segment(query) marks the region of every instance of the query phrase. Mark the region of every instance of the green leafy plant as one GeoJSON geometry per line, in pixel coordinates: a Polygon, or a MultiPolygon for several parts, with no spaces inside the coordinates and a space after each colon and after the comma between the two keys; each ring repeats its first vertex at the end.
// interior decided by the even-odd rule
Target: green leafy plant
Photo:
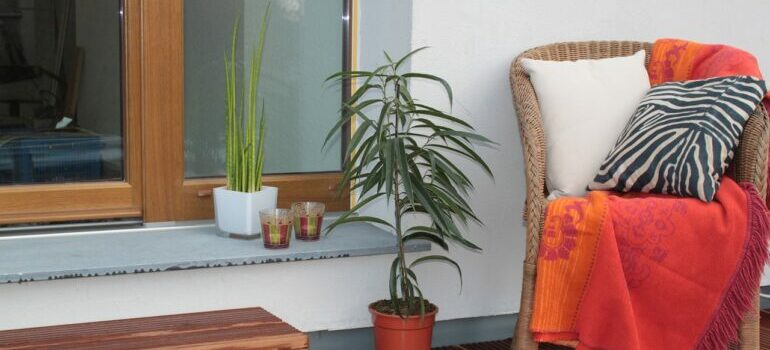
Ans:
{"type": "Polygon", "coordinates": [[[424,48],[420,48],[395,61],[385,52],[388,63],[371,71],[347,71],[334,74],[326,80],[352,79],[360,82],[358,89],[342,107],[340,119],[327,135],[327,142],[353,118],[357,116],[358,126],[346,149],[347,156],[340,188],[349,188],[360,191],[360,201],[327,228],[327,233],[340,225],[353,222],[369,222],[387,226],[394,230],[398,241],[398,253],[391,266],[389,283],[390,299],[377,303],[378,311],[397,314],[403,317],[425,313],[430,304],[424,298],[413,269],[416,265],[431,261],[446,262],[456,267],[462,282],[462,274],[459,264],[444,255],[422,256],[408,263],[405,253],[405,244],[416,239],[430,241],[448,251],[450,241],[474,250],[481,249],[463,236],[461,227],[471,222],[482,224],[467,201],[468,193],[473,187],[469,178],[452,159],[458,156],[478,165],[492,177],[490,168],[474,149],[473,142],[492,143],[488,139],[476,133],[471,125],[459,118],[422,103],[413,97],[410,91],[410,83],[417,78],[440,83],[452,105],[452,89],[444,79],[429,74],[400,71],[407,59],[424,48]],[[352,215],[372,201],[382,197],[391,201],[395,210],[395,225],[391,224],[380,218],[352,215]],[[403,227],[404,218],[411,215],[427,217],[431,224],[407,228],[403,227]],[[378,115],[367,116],[367,111],[378,109],[378,115]]]}
{"type": "Polygon", "coordinates": [[[262,175],[264,156],[265,117],[264,100],[259,107],[258,93],[265,37],[267,30],[269,18],[270,4],[268,3],[257,40],[257,45],[252,51],[250,59],[248,83],[241,83],[240,98],[238,94],[238,70],[236,64],[236,55],[239,18],[235,22],[232,33],[230,54],[225,53],[226,94],[226,174],[229,190],[241,192],[253,192],[260,191],[262,186],[262,175]]]}

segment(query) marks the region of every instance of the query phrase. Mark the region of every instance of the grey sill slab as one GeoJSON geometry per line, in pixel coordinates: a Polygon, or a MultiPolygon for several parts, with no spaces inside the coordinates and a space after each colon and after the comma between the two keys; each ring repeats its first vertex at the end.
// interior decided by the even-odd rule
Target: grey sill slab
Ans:
{"type": "MultiPolygon", "coordinates": [[[[219,236],[217,228],[210,222],[198,223],[194,225],[107,230],[91,232],[0,237],[0,283],[17,283],[46,280],[184,270],[204,268],[249,265],[387,254],[396,253],[396,238],[390,233],[367,223],[353,223],[341,226],[330,235],[322,237],[319,241],[307,242],[292,239],[289,248],[274,250],[263,248],[261,240],[244,240],[219,236]]],[[[429,251],[431,245],[426,242],[410,243],[406,247],[408,252],[429,251]]]]}

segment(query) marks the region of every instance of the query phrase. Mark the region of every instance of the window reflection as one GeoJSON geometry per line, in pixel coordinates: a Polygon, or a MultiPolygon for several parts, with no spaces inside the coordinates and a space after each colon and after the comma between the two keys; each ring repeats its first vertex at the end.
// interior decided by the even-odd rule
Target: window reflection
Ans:
{"type": "Polygon", "coordinates": [[[0,0],[0,184],[54,183],[114,179],[123,179],[123,164],[121,112],[121,79],[120,0],[0,0]]]}
{"type": "MultiPolygon", "coordinates": [[[[259,92],[265,103],[266,121],[265,159],[264,172],[269,173],[290,173],[340,171],[342,139],[338,137],[322,149],[325,134],[338,118],[342,93],[340,85],[324,84],[325,78],[343,68],[343,0],[273,0],[265,48],[259,92]]],[[[224,112],[224,52],[229,51],[232,26],[237,16],[241,14],[238,60],[242,65],[255,43],[267,0],[184,0],[185,70],[185,174],[187,178],[223,176],[225,155],[224,112]]],[[[240,77],[244,77],[248,71],[241,68],[240,77]]]]}

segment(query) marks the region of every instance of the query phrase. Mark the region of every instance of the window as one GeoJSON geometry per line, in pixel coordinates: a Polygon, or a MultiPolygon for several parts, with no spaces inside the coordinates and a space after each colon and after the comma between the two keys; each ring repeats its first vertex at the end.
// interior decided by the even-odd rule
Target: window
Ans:
{"type": "Polygon", "coordinates": [[[125,97],[138,86],[133,78],[126,75],[129,49],[122,39],[129,24],[121,25],[120,15],[123,4],[118,0],[0,0],[0,39],[5,50],[0,55],[0,223],[11,223],[141,216],[141,183],[139,143],[125,136],[138,135],[140,121],[134,109],[136,103],[125,97]]]}
{"type": "Polygon", "coordinates": [[[0,146],[0,184],[60,183],[123,179],[121,105],[120,4],[118,0],[99,1],[95,0],[65,1],[44,0],[40,1],[7,1],[0,3],[0,39],[5,49],[0,57],[0,146]]]}
{"type": "MultiPolygon", "coordinates": [[[[267,124],[265,172],[269,174],[337,171],[341,169],[341,139],[337,138],[326,149],[321,150],[326,131],[337,121],[341,98],[341,86],[324,83],[325,78],[342,68],[343,30],[339,20],[344,10],[342,1],[275,1],[271,9],[260,83],[261,96],[264,100],[267,124]]],[[[223,72],[223,53],[230,50],[232,25],[240,13],[237,56],[246,58],[250,55],[259,30],[267,1],[226,0],[213,2],[208,0],[185,0],[184,5],[184,57],[185,177],[190,178],[224,176],[225,144],[223,109],[225,78],[223,72]]],[[[244,66],[239,75],[245,78],[249,68],[244,66]]]]}
{"type": "MultiPolygon", "coordinates": [[[[224,184],[223,56],[236,15],[242,15],[240,43],[247,52],[267,1],[261,0],[0,0],[0,30],[17,35],[0,35],[6,46],[23,50],[0,58],[0,224],[136,217],[149,222],[211,218],[213,214],[210,190],[224,184]],[[27,82],[32,97],[12,100],[9,86],[27,82]]],[[[349,95],[349,85],[337,86],[322,83],[326,75],[351,66],[351,15],[354,11],[352,0],[324,1],[273,0],[260,90],[266,101],[268,136],[266,140],[266,183],[279,187],[279,206],[299,199],[324,201],[332,211],[349,208],[349,196],[336,197],[346,134],[321,150],[326,131],[337,118],[340,100],[349,95]]]]}

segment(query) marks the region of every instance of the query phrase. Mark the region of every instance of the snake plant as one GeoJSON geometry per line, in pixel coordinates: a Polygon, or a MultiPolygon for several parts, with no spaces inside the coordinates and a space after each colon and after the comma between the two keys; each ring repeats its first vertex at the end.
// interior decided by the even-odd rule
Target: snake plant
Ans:
{"type": "Polygon", "coordinates": [[[408,242],[422,240],[432,242],[448,252],[450,241],[476,251],[481,249],[463,236],[463,228],[470,222],[482,224],[468,201],[468,194],[474,185],[455,160],[459,157],[481,167],[491,177],[491,169],[474,149],[474,143],[493,143],[475,132],[472,126],[462,119],[423,103],[412,96],[410,87],[413,80],[420,79],[436,82],[442,86],[451,107],[453,97],[451,87],[444,79],[429,74],[413,72],[401,72],[408,58],[425,48],[420,48],[397,60],[384,53],[388,63],[371,71],[343,71],[330,76],[327,80],[351,79],[359,83],[356,91],[342,106],[341,117],[327,135],[327,142],[352,119],[357,118],[358,127],[349,140],[340,189],[349,188],[360,193],[360,201],[327,228],[327,233],[340,225],[355,222],[366,222],[384,225],[395,231],[398,245],[397,255],[391,264],[389,280],[390,298],[374,304],[378,311],[405,316],[423,315],[430,306],[419,287],[414,267],[422,263],[434,261],[448,263],[457,268],[462,283],[462,274],[459,264],[444,255],[429,255],[409,260],[405,254],[405,246],[408,242]],[[395,217],[394,225],[378,217],[351,215],[378,198],[384,198],[393,205],[395,217]],[[426,225],[405,227],[404,219],[409,216],[422,216],[431,222],[426,225]]]}
{"type": "Polygon", "coordinates": [[[226,126],[226,174],[229,190],[241,192],[253,192],[260,191],[262,186],[262,175],[264,156],[265,117],[264,101],[259,106],[259,84],[265,38],[269,19],[270,4],[268,2],[257,39],[257,44],[253,49],[251,53],[248,78],[248,82],[241,84],[240,97],[237,91],[238,81],[237,77],[236,54],[239,18],[235,22],[232,32],[230,53],[225,55],[226,92],[225,96],[226,126]]]}

